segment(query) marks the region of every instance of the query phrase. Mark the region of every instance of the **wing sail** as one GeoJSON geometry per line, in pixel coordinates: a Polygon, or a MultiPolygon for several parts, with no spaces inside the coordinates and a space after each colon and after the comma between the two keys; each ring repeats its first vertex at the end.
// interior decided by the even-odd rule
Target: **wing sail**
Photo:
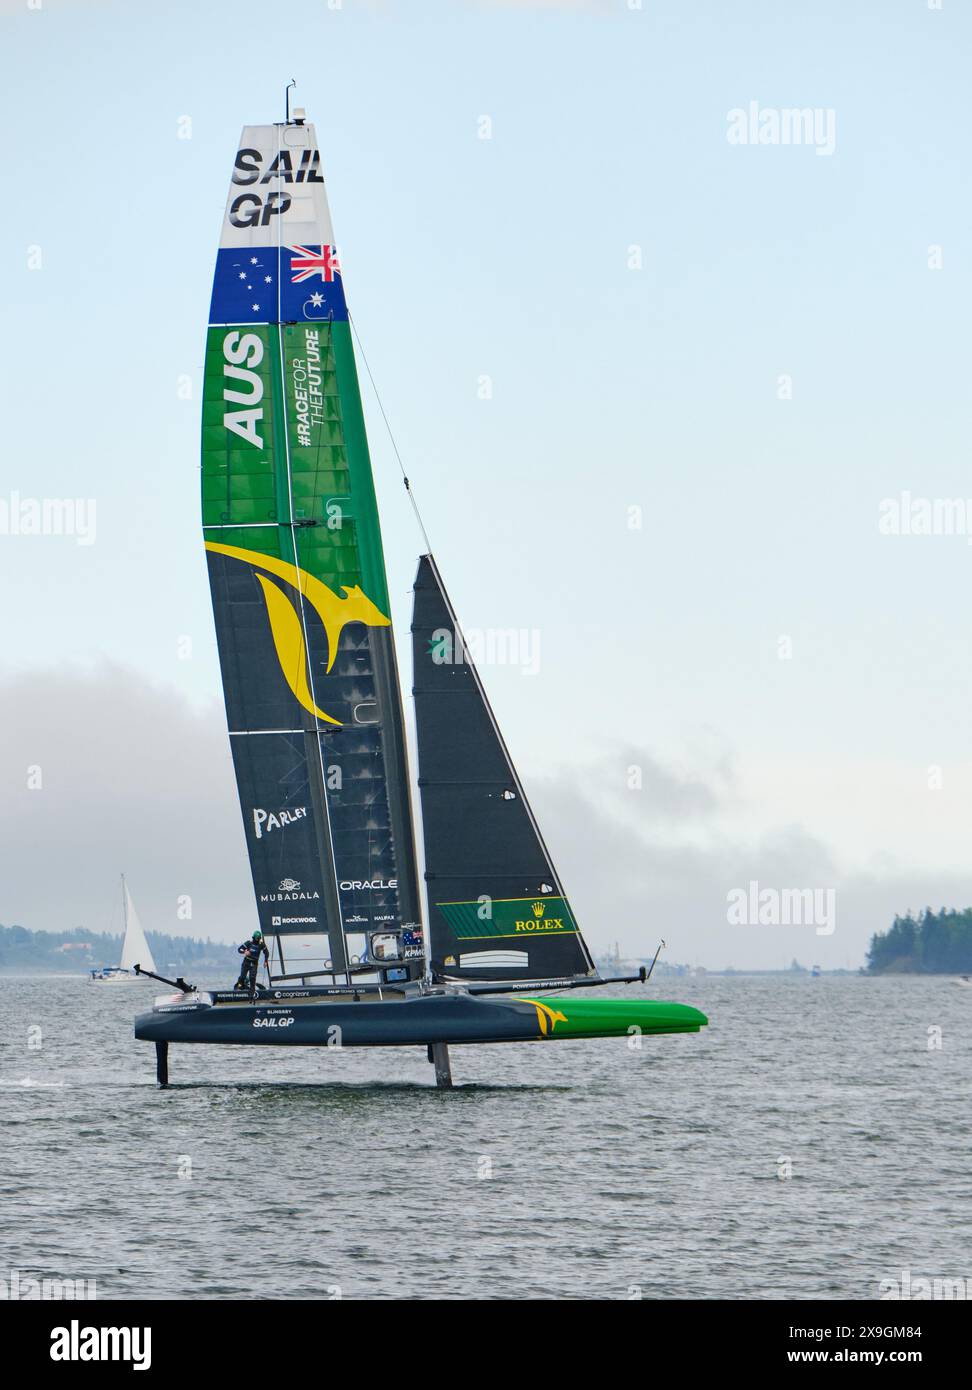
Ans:
{"type": "Polygon", "coordinates": [[[294,123],[244,128],[235,161],[215,273],[206,351],[202,448],[203,526],[230,738],[261,928],[275,943],[274,970],[280,975],[342,973],[384,960],[394,962],[395,979],[421,973],[421,932],[403,723],[378,514],[343,286],[313,125],[294,123]]]}

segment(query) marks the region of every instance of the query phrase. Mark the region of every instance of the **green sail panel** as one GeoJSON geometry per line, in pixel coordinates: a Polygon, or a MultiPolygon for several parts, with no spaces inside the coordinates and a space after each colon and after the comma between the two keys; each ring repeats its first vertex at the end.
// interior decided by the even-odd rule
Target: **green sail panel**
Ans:
{"type": "Polygon", "coordinates": [[[385,979],[416,978],[424,967],[402,710],[376,501],[343,285],[312,125],[245,127],[236,158],[217,261],[206,346],[202,428],[202,519],[231,745],[261,928],[275,942],[275,972],[283,976],[374,969],[385,979]]]}

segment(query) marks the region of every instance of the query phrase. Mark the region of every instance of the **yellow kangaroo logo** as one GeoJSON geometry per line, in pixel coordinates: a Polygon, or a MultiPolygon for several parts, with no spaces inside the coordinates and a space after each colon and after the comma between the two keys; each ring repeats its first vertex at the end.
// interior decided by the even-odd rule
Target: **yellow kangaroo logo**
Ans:
{"type": "Polygon", "coordinates": [[[538,1021],[542,1036],[546,1036],[553,1032],[558,1021],[567,1022],[567,1016],[536,999],[524,999],[520,1001],[531,1004],[536,1008],[538,1021]]]}
{"type": "MultiPolygon", "coordinates": [[[[328,654],[326,673],[330,672],[336,658],[340,637],[345,625],[352,622],[361,622],[368,626],[390,626],[390,621],[358,586],[342,586],[343,598],[334,592],[314,576],[276,557],[233,546],[206,541],[205,550],[245,562],[279,577],[301,593],[320,618],[327,638],[328,654]]],[[[340,726],[341,722],[325,713],[314,702],[308,675],[303,623],[292,601],[280,586],[258,573],[256,577],[261,585],[275,648],[282,672],[294,696],[305,709],[328,723],[340,726]]]]}

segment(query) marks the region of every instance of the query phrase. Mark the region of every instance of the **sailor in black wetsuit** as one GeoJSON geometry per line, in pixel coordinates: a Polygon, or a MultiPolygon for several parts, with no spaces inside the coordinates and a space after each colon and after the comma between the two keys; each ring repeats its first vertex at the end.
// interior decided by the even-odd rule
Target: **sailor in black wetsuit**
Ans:
{"type": "Polygon", "coordinates": [[[251,992],[255,991],[257,982],[257,974],[261,951],[265,959],[269,964],[269,953],[261,931],[258,929],[253,932],[251,939],[238,946],[238,952],[244,957],[239,978],[235,984],[233,989],[247,989],[251,992]]]}

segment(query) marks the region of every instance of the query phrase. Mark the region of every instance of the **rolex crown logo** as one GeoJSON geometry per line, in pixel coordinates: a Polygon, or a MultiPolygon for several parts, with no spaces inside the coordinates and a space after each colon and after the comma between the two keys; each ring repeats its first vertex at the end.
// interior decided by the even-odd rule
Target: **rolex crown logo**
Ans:
{"type": "Polygon", "coordinates": [[[531,905],[534,916],[538,919],[543,917],[545,906],[543,902],[537,901],[531,905]]]}

